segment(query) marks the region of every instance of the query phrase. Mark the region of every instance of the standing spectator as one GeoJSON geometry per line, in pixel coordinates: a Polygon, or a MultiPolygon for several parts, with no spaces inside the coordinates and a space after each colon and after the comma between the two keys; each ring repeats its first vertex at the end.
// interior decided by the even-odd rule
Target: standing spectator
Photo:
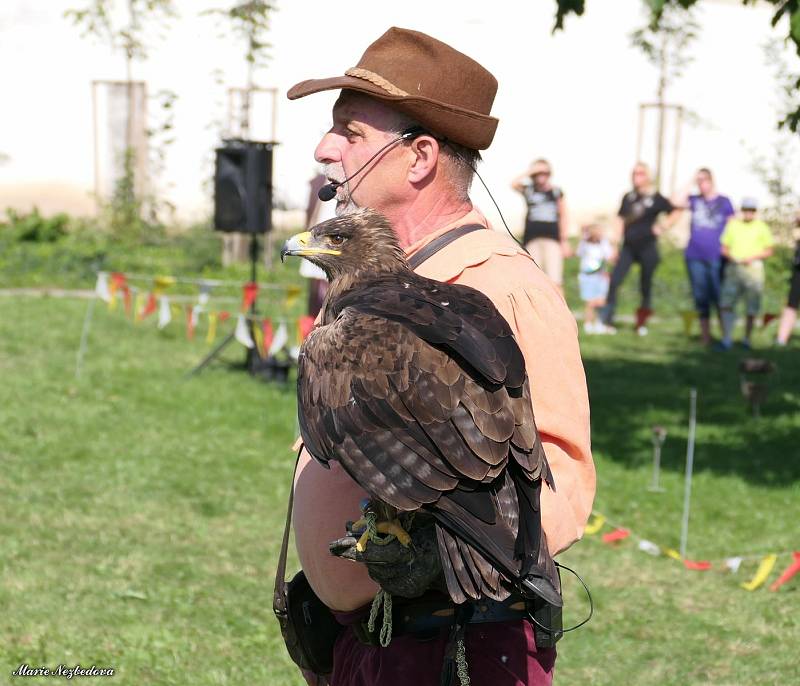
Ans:
{"type": "MultiPolygon", "coordinates": [[[[800,239],[798,239],[793,259],[792,270],[790,280],[790,287],[787,304],[782,313],[777,335],[776,344],[783,347],[787,344],[796,323],[798,305],[800,305],[800,239]]],[[[800,211],[798,211],[795,222],[796,227],[800,230],[800,211]]]]}
{"type": "Polygon", "coordinates": [[[752,332],[755,318],[759,313],[764,284],[764,260],[772,255],[774,241],[769,227],[763,220],[756,219],[757,203],[753,198],[746,198],[741,202],[742,218],[729,220],[721,237],[722,253],[729,261],[726,270],[720,298],[720,306],[723,329],[723,338],[717,345],[717,350],[729,350],[732,346],[732,339],[736,318],[735,307],[739,299],[744,298],[746,305],[746,329],[741,345],[750,350],[752,332]]]}
{"type": "Polygon", "coordinates": [[[593,224],[583,228],[583,237],[577,248],[577,255],[580,259],[578,278],[581,298],[585,304],[583,330],[589,334],[607,333],[605,325],[596,318],[596,308],[605,305],[609,282],[609,277],[606,267],[613,254],[613,248],[608,240],[604,236],[603,227],[597,224],[593,224]]]}
{"type": "Polygon", "coordinates": [[[531,164],[529,169],[512,182],[512,188],[524,196],[527,206],[527,213],[523,243],[534,260],[563,293],[563,259],[569,255],[567,215],[563,192],[550,182],[552,171],[549,162],[543,159],[538,159],[531,164]]]}
{"type": "Polygon", "coordinates": [[[719,300],[722,272],[722,260],[720,238],[728,220],[735,212],[730,199],[717,193],[711,171],[707,168],[702,168],[697,171],[695,180],[699,194],[685,195],[676,201],[676,205],[691,212],[690,238],[685,251],[685,260],[693,297],[701,328],[701,340],[704,345],[711,344],[710,317],[712,308],[719,310],[719,300]]]}
{"type": "Polygon", "coordinates": [[[673,225],[679,213],[672,203],[654,188],[647,164],[638,161],[631,172],[633,189],[624,195],[619,209],[616,243],[623,243],[612,274],[603,320],[606,326],[613,328],[613,324],[618,289],[623,282],[634,262],[640,265],[640,305],[637,311],[635,328],[638,335],[647,335],[646,321],[652,313],[651,306],[652,279],[660,258],[657,245],[657,237],[663,230],[673,225]],[[659,214],[670,213],[662,228],[656,225],[659,214]]]}

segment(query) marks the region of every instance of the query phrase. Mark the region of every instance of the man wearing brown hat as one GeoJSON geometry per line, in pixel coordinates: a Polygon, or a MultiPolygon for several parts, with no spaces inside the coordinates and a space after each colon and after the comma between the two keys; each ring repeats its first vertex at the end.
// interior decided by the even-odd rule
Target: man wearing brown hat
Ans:
{"type": "MultiPolygon", "coordinates": [[[[392,27],[368,48],[357,65],[342,76],[301,82],[287,93],[292,100],[325,90],[342,89],[333,109],[333,124],[314,152],[331,182],[320,197],[335,197],[339,215],[355,208],[370,207],[386,215],[410,258],[453,229],[476,224],[490,228],[485,218],[470,202],[469,190],[479,152],[491,144],[498,121],[490,113],[498,82],[480,64],[445,44],[419,32],[392,27]]],[[[469,285],[486,293],[511,325],[526,359],[537,423],[557,489],[542,489],[542,521],[553,555],[580,538],[594,498],[595,476],[590,450],[588,400],[575,323],[556,287],[512,239],[493,230],[474,230],[445,245],[416,268],[420,274],[443,281],[469,285]]],[[[377,589],[364,567],[329,555],[329,542],[342,536],[345,521],[355,519],[364,494],[335,462],[325,470],[304,452],[300,458],[294,492],[294,522],[299,559],[314,591],[347,627],[335,643],[333,672],[328,679],[333,686],[439,685],[448,630],[394,636],[387,648],[373,646],[360,630],[377,589]]],[[[521,617],[499,621],[481,621],[467,625],[465,643],[469,677],[475,684],[550,684],[555,660],[555,647],[537,647],[532,623],[521,617]]]]}

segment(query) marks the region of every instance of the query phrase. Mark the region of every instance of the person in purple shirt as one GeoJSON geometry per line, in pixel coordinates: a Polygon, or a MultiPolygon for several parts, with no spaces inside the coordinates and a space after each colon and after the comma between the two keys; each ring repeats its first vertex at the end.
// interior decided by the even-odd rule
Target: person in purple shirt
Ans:
{"type": "Polygon", "coordinates": [[[710,330],[710,316],[712,307],[718,311],[722,272],[722,261],[720,239],[729,217],[735,213],[732,203],[728,197],[717,193],[711,171],[707,168],[702,168],[697,171],[695,181],[699,194],[685,193],[683,197],[673,202],[676,206],[691,210],[690,238],[685,250],[685,260],[693,298],[700,322],[702,343],[707,346],[712,342],[710,330]]]}

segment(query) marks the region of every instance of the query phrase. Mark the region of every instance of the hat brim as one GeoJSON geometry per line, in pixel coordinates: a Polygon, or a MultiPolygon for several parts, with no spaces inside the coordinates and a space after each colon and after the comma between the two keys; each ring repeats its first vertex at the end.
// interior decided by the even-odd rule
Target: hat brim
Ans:
{"type": "Polygon", "coordinates": [[[343,75],[322,79],[314,79],[303,81],[290,88],[286,96],[292,101],[315,93],[329,90],[344,89],[361,92],[391,104],[396,109],[410,116],[423,125],[457,143],[471,149],[484,150],[491,145],[499,120],[494,117],[440,102],[426,97],[406,95],[391,95],[378,86],[363,79],[343,75]]]}

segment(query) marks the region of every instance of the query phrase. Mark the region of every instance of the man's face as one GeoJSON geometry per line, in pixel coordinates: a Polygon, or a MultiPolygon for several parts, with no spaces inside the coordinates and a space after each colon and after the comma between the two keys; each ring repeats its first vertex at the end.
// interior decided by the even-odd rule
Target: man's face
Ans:
{"type": "Polygon", "coordinates": [[[711,192],[713,186],[711,178],[708,174],[701,172],[697,174],[696,183],[701,194],[707,194],[711,192]]]}
{"type": "MultiPolygon", "coordinates": [[[[341,181],[358,171],[382,147],[399,136],[397,132],[388,130],[397,125],[398,116],[394,111],[374,99],[353,92],[343,91],[333,108],[333,126],[323,137],[315,151],[315,159],[325,165],[324,174],[332,181],[341,181]]],[[[360,207],[368,207],[385,212],[399,201],[406,184],[408,170],[413,160],[413,154],[409,152],[408,147],[400,142],[380,154],[362,171],[350,181],[338,187],[336,198],[336,215],[346,214],[360,207]]]]}
{"type": "Polygon", "coordinates": [[[742,215],[745,222],[750,222],[754,220],[756,215],[756,210],[750,209],[742,209],[742,215]]]}

